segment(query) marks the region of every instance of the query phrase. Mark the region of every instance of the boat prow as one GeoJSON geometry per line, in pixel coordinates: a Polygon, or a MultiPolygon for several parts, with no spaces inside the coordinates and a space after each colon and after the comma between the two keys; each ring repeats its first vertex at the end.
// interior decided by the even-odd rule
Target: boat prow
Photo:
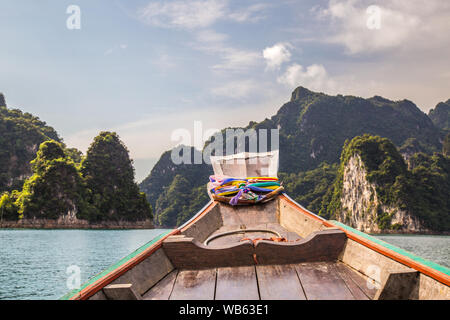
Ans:
{"type": "Polygon", "coordinates": [[[158,237],[94,278],[77,290],[67,294],[64,299],[244,299],[343,299],[450,299],[450,270],[446,268],[427,261],[335,221],[328,221],[308,211],[285,194],[281,194],[267,203],[249,206],[234,206],[216,201],[211,201],[186,224],[158,237]]]}

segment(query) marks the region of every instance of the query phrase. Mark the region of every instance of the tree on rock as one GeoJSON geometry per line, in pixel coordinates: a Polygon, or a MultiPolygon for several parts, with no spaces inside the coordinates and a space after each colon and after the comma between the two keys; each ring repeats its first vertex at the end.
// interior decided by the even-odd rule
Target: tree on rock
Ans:
{"type": "Polygon", "coordinates": [[[81,171],[91,192],[89,201],[96,209],[95,217],[90,216],[92,220],[127,220],[134,221],[148,219],[152,219],[151,207],[146,198],[144,193],[140,193],[137,185],[134,180],[134,169],[127,148],[115,132],[101,132],[94,140],[81,163],[81,171]]]}
{"type": "Polygon", "coordinates": [[[446,156],[450,156],[450,133],[448,133],[445,138],[443,144],[443,148],[442,153],[446,156]]]}
{"type": "Polygon", "coordinates": [[[5,220],[18,220],[20,217],[18,213],[18,209],[15,203],[15,202],[20,194],[17,190],[15,190],[10,193],[8,192],[4,192],[0,197],[0,223],[5,220]]]}
{"type": "Polygon", "coordinates": [[[36,157],[31,163],[33,171],[33,175],[25,181],[23,188],[16,202],[18,210],[19,217],[30,218],[53,219],[57,219],[62,215],[68,215],[73,217],[84,218],[88,217],[88,206],[85,200],[87,193],[83,180],[73,161],[66,156],[62,144],[53,140],[43,142],[40,146],[36,157]]]}

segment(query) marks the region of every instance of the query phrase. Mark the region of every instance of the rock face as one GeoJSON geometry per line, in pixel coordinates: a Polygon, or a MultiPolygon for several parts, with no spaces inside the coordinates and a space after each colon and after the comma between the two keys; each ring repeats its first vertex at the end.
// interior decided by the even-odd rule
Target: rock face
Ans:
{"type": "Polygon", "coordinates": [[[0,94],[0,106],[6,106],[6,103],[4,95],[1,93],[0,94]]]}
{"type": "Polygon", "coordinates": [[[435,108],[435,109],[430,110],[429,115],[430,118],[437,127],[443,130],[450,131],[450,99],[445,102],[440,102],[435,108]]]}
{"type": "Polygon", "coordinates": [[[0,93],[0,193],[6,191],[19,190],[22,186],[25,178],[29,177],[32,173],[30,163],[36,156],[37,149],[42,142],[52,139],[57,141],[61,141],[56,131],[38,118],[28,113],[24,113],[17,109],[7,109],[4,96],[0,93]]]}
{"type": "Polygon", "coordinates": [[[349,159],[344,169],[343,178],[343,186],[341,199],[342,211],[336,218],[340,221],[349,225],[361,231],[371,233],[390,232],[386,230],[381,231],[377,222],[378,212],[382,212],[391,216],[391,226],[398,226],[391,232],[425,233],[429,232],[418,219],[407,212],[397,207],[385,205],[380,201],[374,184],[369,182],[366,178],[366,170],[360,156],[357,154],[349,159]]]}
{"type": "MultiPolygon", "coordinates": [[[[241,128],[231,128],[244,130],[253,129],[279,129],[279,145],[280,153],[279,172],[290,174],[297,174],[317,169],[324,162],[331,164],[338,163],[345,140],[367,133],[389,138],[398,147],[404,146],[404,153],[406,158],[419,151],[431,154],[442,149],[441,133],[428,116],[421,111],[415,104],[407,100],[393,101],[377,96],[368,99],[352,96],[333,96],[311,91],[303,87],[299,87],[292,92],[291,99],[280,107],[275,115],[260,122],[251,121],[248,126],[241,128]]],[[[212,166],[202,165],[174,165],[171,160],[170,151],[163,154],[148,177],[140,185],[141,191],[145,192],[156,213],[155,219],[162,210],[157,203],[170,203],[172,199],[167,198],[167,190],[179,174],[192,186],[176,196],[178,200],[177,207],[173,206],[174,211],[182,212],[187,208],[192,207],[191,216],[205,204],[199,202],[197,206],[192,206],[191,196],[181,201],[183,194],[192,193],[201,185],[208,181],[208,175],[212,174],[212,166]]],[[[303,194],[290,193],[295,198],[303,194]]],[[[224,149],[228,141],[224,139],[224,149]]],[[[225,136],[225,128],[221,132],[225,136]]],[[[309,206],[307,201],[304,205],[309,206]]]]}

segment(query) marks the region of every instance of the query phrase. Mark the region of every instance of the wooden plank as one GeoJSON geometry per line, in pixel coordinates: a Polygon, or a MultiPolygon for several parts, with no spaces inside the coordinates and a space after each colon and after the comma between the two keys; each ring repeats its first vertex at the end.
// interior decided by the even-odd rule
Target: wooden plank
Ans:
{"type": "Polygon", "coordinates": [[[300,208],[293,204],[291,204],[289,200],[282,196],[279,197],[280,205],[279,204],[280,212],[280,216],[279,220],[281,226],[300,235],[301,237],[306,238],[313,232],[321,230],[324,228],[324,224],[319,218],[313,217],[305,212],[300,208]]]}
{"type": "Polygon", "coordinates": [[[253,257],[254,249],[252,241],[245,241],[227,245],[225,246],[212,248],[204,245],[192,238],[184,237],[168,237],[163,243],[163,248],[169,258],[174,266],[179,269],[191,269],[210,268],[235,266],[254,265],[254,259],[253,257]]]}
{"type": "Polygon", "coordinates": [[[170,300],[213,300],[215,293],[216,269],[205,269],[203,270],[185,270],[179,271],[172,293],[170,296],[170,300]]]}
{"type": "Polygon", "coordinates": [[[289,241],[293,241],[302,239],[296,233],[288,231],[282,227],[277,223],[266,223],[264,224],[256,224],[246,225],[244,230],[241,228],[242,226],[235,225],[231,226],[223,226],[219,229],[212,233],[210,237],[232,231],[240,231],[243,233],[239,233],[228,235],[223,236],[212,240],[208,243],[208,247],[219,247],[227,244],[240,242],[241,239],[246,238],[256,239],[259,238],[264,238],[268,239],[272,237],[277,237],[277,235],[273,233],[269,232],[247,232],[250,230],[266,230],[274,232],[278,232],[280,236],[285,238],[289,241]]]}
{"type": "Polygon", "coordinates": [[[417,271],[413,271],[409,272],[399,272],[391,273],[388,278],[383,285],[381,289],[377,293],[375,297],[376,300],[407,300],[412,297],[417,296],[418,290],[418,282],[420,273],[417,271]]]}
{"type": "Polygon", "coordinates": [[[144,294],[143,299],[146,300],[168,300],[173,289],[176,278],[177,278],[178,270],[173,270],[146,293],[144,294]]]}
{"type": "Polygon", "coordinates": [[[165,253],[163,249],[159,248],[154,253],[137,265],[110,283],[111,284],[126,284],[131,283],[138,294],[143,294],[146,292],[165,276],[174,269],[173,265],[165,253]]]}
{"type": "Polygon", "coordinates": [[[134,289],[132,284],[112,284],[103,288],[103,291],[108,299],[111,300],[142,300],[142,298],[134,289]]]}
{"type": "MultiPolygon", "coordinates": [[[[242,238],[245,238],[245,233],[243,230],[243,233],[238,233],[230,235],[223,236],[212,240],[209,242],[207,246],[213,248],[219,248],[225,245],[227,245],[233,243],[239,243],[242,238]]],[[[211,234],[210,237],[220,234],[232,231],[236,231],[238,230],[240,231],[245,229],[241,229],[241,226],[233,225],[234,226],[226,225],[228,226],[223,226],[219,229],[211,234]]]]}
{"type": "Polygon", "coordinates": [[[200,216],[187,226],[182,229],[182,234],[188,237],[194,238],[198,241],[202,242],[215,230],[221,227],[222,223],[220,211],[218,206],[214,205],[213,207],[205,208],[204,213],[200,214],[200,216]]]}
{"type": "Polygon", "coordinates": [[[343,249],[346,241],[346,237],[345,233],[337,229],[329,229],[312,233],[306,238],[298,241],[290,242],[277,242],[262,240],[257,242],[255,251],[257,256],[258,263],[266,265],[277,264],[287,264],[307,262],[332,261],[336,261],[343,249]]]}
{"type": "Polygon", "coordinates": [[[344,274],[354,282],[364,293],[369,299],[374,299],[375,296],[378,290],[369,278],[365,277],[361,274],[359,274],[354,270],[344,264],[340,263],[337,263],[340,272],[344,274]]]}
{"type": "MultiPolygon", "coordinates": [[[[350,291],[355,299],[358,300],[369,300],[369,298],[359,286],[353,281],[351,277],[347,272],[351,270],[345,270],[349,268],[347,267],[341,263],[338,263],[334,265],[339,275],[344,281],[350,291]]],[[[355,277],[359,276],[355,274],[355,277]]]]}
{"type": "Polygon", "coordinates": [[[336,271],[332,263],[305,263],[296,265],[296,270],[308,300],[354,300],[354,298],[342,279],[336,271]]]}
{"type": "Polygon", "coordinates": [[[279,224],[277,223],[268,223],[267,225],[267,229],[273,230],[278,232],[279,234],[280,232],[281,237],[285,237],[288,241],[294,241],[302,239],[299,235],[294,232],[289,231],[287,230],[279,224]]]}
{"type": "Polygon", "coordinates": [[[296,272],[294,265],[257,265],[256,268],[261,300],[306,300],[306,298],[296,272]]]}
{"type": "Polygon", "coordinates": [[[243,267],[235,267],[219,268],[217,271],[217,279],[215,300],[258,300],[259,298],[255,267],[253,266],[245,266],[243,267]]]}
{"type": "Polygon", "coordinates": [[[271,201],[266,203],[257,205],[239,206],[232,206],[225,204],[220,203],[220,209],[222,217],[223,225],[244,225],[248,226],[253,225],[257,222],[261,224],[270,223],[277,223],[278,199],[273,199],[276,201],[271,201]]]}

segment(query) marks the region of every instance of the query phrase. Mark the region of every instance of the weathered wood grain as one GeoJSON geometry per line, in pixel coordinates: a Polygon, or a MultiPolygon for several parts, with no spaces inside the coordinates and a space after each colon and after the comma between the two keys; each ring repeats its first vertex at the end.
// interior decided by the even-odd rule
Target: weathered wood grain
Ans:
{"type": "Polygon", "coordinates": [[[261,240],[256,243],[255,253],[259,264],[285,264],[305,262],[330,261],[336,261],[343,249],[346,241],[346,236],[343,231],[336,229],[329,229],[315,232],[305,239],[293,242],[276,242],[261,240]]]}
{"type": "Polygon", "coordinates": [[[356,274],[356,273],[348,269],[344,264],[340,263],[336,263],[334,266],[339,275],[344,281],[350,291],[355,299],[358,300],[369,300],[369,298],[364,292],[355,282],[352,278],[353,277],[360,277],[362,283],[364,279],[356,274]],[[349,272],[353,272],[355,274],[351,275],[350,276],[349,272]]]}
{"type": "Polygon", "coordinates": [[[283,197],[279,197],[279,221],[280,225],[288,230],[296,233],[305,238],[313,232],[323,230],[325,227],[321,221],[312,218],[289,205],[287,200],[283,197]]]}
{"type": "Polygon", "coordinates": [[[159,248],[146,259],[110,283],[112,284],[124,284],[131,283],[138,294],[143,294],[146,292],[160,280],[175,268],[173,266],[162,248],[159,248]]]}
{"type": "Polygon", "coordinates": [[[417,287],[417,283],[419,279],[419,271],[412,271],[410,272],[399,272],[391,273],[383,284],[381,289],[377,293],[375,296],[375,300],[407,300],[411,298],[414,292],[417,287]]]}
{"type": "Polygon", "coordinates": [[[364,293],[369,299],[374,299],[375,296],[378,290],[373,284],[372,280],[365,276],[359,273],[348,266],[340,262],[336,264],[340,273],[341,274],[345,274],[347,278],[351,279],[364,293]]]}
{"type": "Polygon", "coordinates": [[[281,237],[285,238],[289,241],[301,240],[300,236],[293,232],[288,231],[277,223],[257,223],[259,224],[245,225],[226,225],[213,232],[209,237],[212,237],[216,235],[231,231],[239,230],[243,232],[241,233],[233,234],[220,237],[212,240],[208,243],[208,247],[219,247],[227,244],[240,242],[241,239],[246,238],[250,238],[254,239],[259,238],[269,238],[278,236],[273,233],[268,232],[264,233],[260,232],[245,232],[245,230],[268,230],[279,233],[281,237]]]}
{"type": "Polygon", "coordinates": [[[342,279],[336,271],[332,263],[302,263],[295,266],[306,296],[307,300],[354,300],[353,296],[342,279]]]}
{"type": "Polygon", "coordinates": [[[215,295],[216,269],[205,269],[203,270],[185,270],[179,271],[175,284],[169,299],[172,300],[213,300],[215,295]]]}
{"type": "Polygon", "coordinates": [[[255,267],[253,266],[245,266],[243,267],[236,267],[218,268],[217,273],[216,293],[215,298],[217,300],[259,300],[258,287],[256,278],[255,267]]]}
{"type": "Polygon", "coordinates": [[[219,205],[215,205],[210,211],[206,213],[202,216],[193,224],[188,227],[181,232],[184,236],[195,238],[197,241],[202,242],[213,232],[219,228],[223,225],[219,205]]]}
{"type": "Polygon", "coordinates": [[[142,296],[137,293],[134,289],[132,284],[111,284],[103,288],[103,291],[106,296],[109,300],[142,300],[142,296]]]}
{"type": "Polygon", "coordinates": [[[404,272],[413,271],[415,270],[394,260],[382,254],[351,239],[348,239],[340,259],[342,262],[366,276],[371,278],[373,284],[379,287],[384,283],[391,272],[404,272]]]}
{"type": "Polygon", "coordinates": [[[196,241],[192,238],[182,237],[168,237],[163,243],[163,248],[173,265],[179,269],[192,269],[237,266],[254,265],[254,260],[253,256],[254,250],[253,243],[250,241],[245,241],[228,245],[227,246],[210,248],[196,241]]]}
{"type": "Polygon", "coordinates": [[[219,206],[222,217],[223,225],[246,225],[248,226],[257,224],[270,223],[277,223],[278,199],[273,199],[275,200],[263,204],[251,206],[240,206],[234,207],[230,205],[221,203],[219,206]]]}
{"type": "Polygon", "coordinates": [[[256,268],[259,288],[261,300],[306,300],[306,298],[301,285],[294,266],[292,265],[265,265],[267,266],[257,265],[256,268]]]}
{"type": "Polygon", "coordinates": [[[146,293],[144,294],[143,299],[146,300],[168,300],[173,289],[176,278],[177,278],[178,270],[174,270],[171,272],[165,277],[161,280],[146,293]]]}

